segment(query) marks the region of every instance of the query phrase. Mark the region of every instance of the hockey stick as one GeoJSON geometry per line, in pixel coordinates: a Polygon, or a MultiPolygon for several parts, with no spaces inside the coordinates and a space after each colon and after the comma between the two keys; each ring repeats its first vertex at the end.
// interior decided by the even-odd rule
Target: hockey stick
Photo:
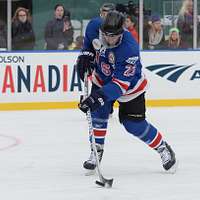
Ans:
{"type": "MultiPolygon", "coordinates": [[[[99,178],[100,181],[96,180],[95,184],[102,186],[102,187],[111,188],[113,183],[113,179],[107,179],[103,177],[100,167],[100,162],[99,162],[97,150],[96,145],[94,134],[92,123],[91,112],[89,109],[87,112],[87,118],[89,129],[89,133],[92,139],[92,143],[91,144],[94,152],[94,156],[96,161],[96,165],[97,171],[99,178]]],[[[84,100],[87,96],[88,98],[88,76],[86,72],[84,79],[84,100]]]]}

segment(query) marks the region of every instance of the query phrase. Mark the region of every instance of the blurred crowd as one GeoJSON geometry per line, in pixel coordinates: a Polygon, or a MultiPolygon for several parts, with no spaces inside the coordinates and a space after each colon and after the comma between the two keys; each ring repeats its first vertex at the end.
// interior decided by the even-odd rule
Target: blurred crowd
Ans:
{"type": "MultiPolygon", "coordinates": [[[[182,5],[179,11],[176,23],[172,25],[166,35],[162,21],[162,16],[156,13],[152,13],[148,10],[144,10],[143,42],[143,49],[148,49],[152,50],[159,49],[187,49],[193,47],[193,7],[194,9],[193,0],[182,0],[182,5]]],[[[77,50],[82,48],[84,38],[81,34],[74,38],[74,29],[71,20],[71,13],[61,3],[54,6],[54,16],[46,24],[44,32],[44,49],[51,50],[77,50]]],[[[19,6],[16,10],[12,19],[12,50],[31,50],[35,48],[36,39],[32,24],[32,18],[28,9],[19,6]]],[[[127,5],[120,4],[116,4],[116,9],[124,14],[126,18],[124,26],[132,35],[139,44],[139,7],[134,5],[132,1],[129,1],[127,5]]],[[[0,20],[0,48],[7,48],[7,28],[5,23],[0,20]]],[[[200,32],[200,24],[198,20],[197,30],[198,36],[200,32]]]]}
{"type": "MultiPolygon", "coordinates": [[[[164,27],[162,23],[161,24],[161,19],[159,15],[152,15],[149,19],[145,24],[144,29],[144,49],[185,49],[192,48],[193,46],[193,0],[183,0],[182,3],[181,9],[180,9],[176,23],[174,27],[171,27],[167,36],[164,33],[164,27]]],[[[200,24],[198,21],[197,28],[197,32],[199,33],[200,24]]]]}
{"type": "MultiPolygon", "coordinates": [[[[70,16],[70,12],[65,9],[64,5],[60,4],[56,4],[54,8],[54,15],[53,19],[49,20],[46,24],[44,32],[44,41],[45,39],[44,49],[51,50],[59,50],[76,49],[80,49],[82,45],[83,36],[78,36],[73,43],[73,39],[74,31],[71,22],[70,16]]],[[[30,13],[28,9],[19,6],[15,12],[12,21],[12,50],[33,50],[35,46],[36,39],[32,24],[32,21],[30,13]]],[[[7,44],[7,38],[6,40],[7,32],[6,24],[0,21],[0,48],[6,48],[7,44]]]]}

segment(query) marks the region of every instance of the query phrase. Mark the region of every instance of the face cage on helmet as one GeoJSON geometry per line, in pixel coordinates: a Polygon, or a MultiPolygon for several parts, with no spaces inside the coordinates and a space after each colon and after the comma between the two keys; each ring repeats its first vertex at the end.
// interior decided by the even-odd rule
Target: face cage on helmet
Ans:
{"type": "Polygon", "coordinates": [[[102,33],[107,36],[113,37],[119,35],[123,33],[124,29],[123,28],[121,29],[114,33],[115,32],[108,32],[101,30],[102,33]]]}
{"type": "Polygon", "coordinates": [[[120,37],[119,36],[119,41],[114,45],[108,45],[104,37],[107,35],[101,31],[100,31],[99,35],[99,39],[102,45],[106,48],[112,48],[117,47],[120,43],[121,45],[121,43],[123,36],[123,32],[119,34],[115,35],[117,34],[113,35],[112,33],[112,35],[108,35],[106,36],[113,37],[119,35],[120,37]]]}
{"type": "Polygon", "coordinates": [[[123,33],[116,34],[105,32],[101,33],[106,36],[113,37],[117,36],[122,34],[123,33]]]}

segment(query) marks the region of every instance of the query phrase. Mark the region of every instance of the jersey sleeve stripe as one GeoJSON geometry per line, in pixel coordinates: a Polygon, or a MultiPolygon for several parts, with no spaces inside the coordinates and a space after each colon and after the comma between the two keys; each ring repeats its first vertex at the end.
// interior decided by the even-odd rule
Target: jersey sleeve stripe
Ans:
{"type": "Polygon", "coordinates": [[[96,73],[97,72],[93,72],[92,77],[92,82],[96,84],[97,86],[102,87],[103,86],[103,82],[96,73]]]}
{"type": "Polygon", "coordinates": [[[140,85],[136,88],[133,88],[135,89],[130,92],[130,93],[124,95],[131,95],[143,90],[144,90],[144,89],[147,85],[147,79],[144,79],[140,85]]]}
{"type": "Polygon", "coordinates": [[[127,91],[130,84],[129,82],[122,81],[118,79],[114,78],[113,77],[112,82],[115,83],[122,89],[123,93],[125,93],[127,91]]]}
{"type": "Polygon", "coordinates": [[[143,75],[142,73],[142,76],[140,80],[139,80],[135,86],[127,91],[118,99],[121,102],[125,102],[130,101],[130,100],[135,98],[141,94],[146,91],[148,84],[147,78],[146,80],[144,73],[143,75]]]}

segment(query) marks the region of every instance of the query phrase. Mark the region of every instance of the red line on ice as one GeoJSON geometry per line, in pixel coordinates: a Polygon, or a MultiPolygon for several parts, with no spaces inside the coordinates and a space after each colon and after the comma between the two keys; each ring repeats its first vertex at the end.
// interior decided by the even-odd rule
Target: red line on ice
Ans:
{"type": "Polygon", "coordinates": [[[18,145],[21,143],[19,139],[12,136],[9,136],[0,134],[0,137],[6,138],[7,139],[12,140],[12,143],[6,146],[2,147],[0,145],[0,151],[3,151],[9,149],[18,145]]]}

